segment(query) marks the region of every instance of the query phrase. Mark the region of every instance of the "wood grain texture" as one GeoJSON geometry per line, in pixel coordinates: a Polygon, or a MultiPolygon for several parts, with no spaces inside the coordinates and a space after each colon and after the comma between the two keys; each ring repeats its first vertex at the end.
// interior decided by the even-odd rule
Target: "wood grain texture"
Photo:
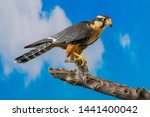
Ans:
{"type": "Polygon", "coordinates": [[[141,89],[137,88],[134,89],[124,85],[118,84],[114,82],[109,81],[102,78],[99,78],[91,75],[85,72],[82,72],[78,70],[70,71],[68,71],[64,69],[59,69],[49,68],[48,70],[51,75],[55,78],[59,78],[61,80],[65,81],[70,84],[75,85],[76,85],[90,89],[101,93],[115,97],[120,99],[129,100],[150,100],[150,92],[146,91],[146,89],[144,88],[141,89]]]}

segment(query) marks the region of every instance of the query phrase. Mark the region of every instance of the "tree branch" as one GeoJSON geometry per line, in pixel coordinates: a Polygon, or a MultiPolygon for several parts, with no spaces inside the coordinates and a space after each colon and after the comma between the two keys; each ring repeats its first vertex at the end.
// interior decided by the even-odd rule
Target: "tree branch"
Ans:
{"type": "Polygon", "coordinates": [[[141,89],[137,88],[134,89],[130,88],[127,86],[122,85],[102,79],[103,78],[98,78],[89,74],[85,72],[82,72],[78,70],[70,71],[68,71],[64,69],[59,69],[49,68],[49,73],[53,75],[54,78],[58,78],[62,80],[67,82],[67,83],[80,86],[91,89],[98,92],[112,96],[117,98],[129,100],[150,100],[150,92],[146,91],[146,89],[144,88],[141,89]]]}

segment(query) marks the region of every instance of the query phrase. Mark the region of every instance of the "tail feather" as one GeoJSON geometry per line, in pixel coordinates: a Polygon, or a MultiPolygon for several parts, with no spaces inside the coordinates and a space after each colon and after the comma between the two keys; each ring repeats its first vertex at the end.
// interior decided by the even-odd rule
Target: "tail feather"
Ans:
{"type": "Polygon", "coordinates": [[[16,58],[15,61],[17,63],[25,63],[34,58],[40,55],[45,53],[46,52],[51,49],[50,44],[51,43],[46,43],[48,44],[43,44],[39,46],[34,49],[33,49],[30,51],[16,58]]]}
{"type": "Polygon", "coordinates": [[[38,46],[34,49],[33,49],[30,51],[18,57],[13,61],[16,63],[25,63],[36,57],[37,57],[43,54],[51,49],[55,47],[60,47],[65,43],[45,43],[43,44],[38,46]]]}

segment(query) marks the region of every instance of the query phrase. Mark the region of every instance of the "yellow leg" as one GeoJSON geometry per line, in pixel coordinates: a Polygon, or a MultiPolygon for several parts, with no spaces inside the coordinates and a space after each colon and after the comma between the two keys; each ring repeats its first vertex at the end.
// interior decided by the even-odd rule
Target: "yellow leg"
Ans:
{"type": "Polygon", "coordinates": [[[81,59],[81,67],[85,65],[87,63],[83,56],[80,55],[75,52],[73,54],[77,57],[79,57],[75,60],[80,61],[81,59]]]}

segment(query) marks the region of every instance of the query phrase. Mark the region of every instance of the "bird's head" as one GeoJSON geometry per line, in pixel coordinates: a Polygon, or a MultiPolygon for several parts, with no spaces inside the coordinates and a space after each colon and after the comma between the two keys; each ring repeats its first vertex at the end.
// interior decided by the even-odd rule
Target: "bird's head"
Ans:
{"type": "Polygon", "coordinates": [[[103,28],[108,26],[112,27],[112,19],[107,16],[102,15],[104,16],[100,15],[96,17],[93,21],[93,25],[98,28],[103,28]]]}

